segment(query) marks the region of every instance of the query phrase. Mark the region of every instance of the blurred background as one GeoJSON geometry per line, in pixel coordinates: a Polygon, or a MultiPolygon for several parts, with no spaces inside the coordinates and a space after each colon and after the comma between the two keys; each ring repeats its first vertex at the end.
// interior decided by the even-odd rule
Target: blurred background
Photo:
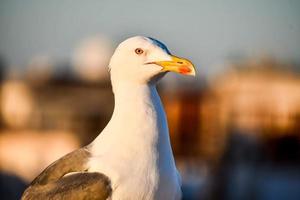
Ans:
{"type": "Polygon", "coordinates": [[[157,0],[146,1],[130,0],[124,1],[64,0],[41,1],[37,0],[0,0],[0,199],[19,199],[27,184],[48,165],[63,155],[92,141],[101,131],[111,117],[114,104],[107,65],[110,57],[117,44],[130,36],[141,35],[154,37],[166,43],[172,53],[188,58],[196,65],[198,72],[196,78],[168,74],[158,86],[168,118],[172,144],[177,164],[183,179],[183,192],[185,200],[208,199],[300,199],[300,0],[254,0],[250,1],[228,0],[161,1],[157,0]]]}

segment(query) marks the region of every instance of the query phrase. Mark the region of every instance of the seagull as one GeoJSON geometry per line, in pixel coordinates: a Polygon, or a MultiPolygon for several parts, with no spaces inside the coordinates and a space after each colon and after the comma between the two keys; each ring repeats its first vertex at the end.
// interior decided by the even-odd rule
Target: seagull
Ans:
{"type": "Polygon", "coordinates": [[[37,176],[23,194],[22,200],[41,199],[52,199],[57,200],[61,199],[134,200],[176,200],[181,199],[181,179],[176,167],[170,141],[167,120],[160,98],[156,89],[157,82],[168,72],[174,72],[185,75],[195,76],[195,68],[189,60],[172,55],[166,46],[161,42],[153,38],[140,36],[136,36],[123,41],[116,49],[109,63],[112,87],[114,95],[115,105],[111,119],[105,128],[89,145],[71,152],[53,163],[37,176]]]}

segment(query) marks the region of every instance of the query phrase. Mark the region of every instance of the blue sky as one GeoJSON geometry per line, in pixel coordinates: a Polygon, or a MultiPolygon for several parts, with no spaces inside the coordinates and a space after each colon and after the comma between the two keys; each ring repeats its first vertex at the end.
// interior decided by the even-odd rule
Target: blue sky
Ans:
{"type": "Polygon", "coordinates": [[[114,44],[130,36],[139,35],[151,36],[164,42],[173,53],[190,59],[199,67],[199,71],[208,74],[217,72],[220,65],[230,57],[237,55],[254,56],[262,54],[268,54],[284,60],[300,60],[300,0],[254,0],[250,1],[228,0],[165,1],[157,0],[147,1],[131,0],[127,1],[91,0],[53,0],[49,1],[31,0],[24,1],[20,0],[0,0],[0,54],[9,65],[21,67],[26,65],[34,55],[47,55],[58,61],[69,59],[74,49],[82,39],[100,33],[112,40],[114,44]]]}

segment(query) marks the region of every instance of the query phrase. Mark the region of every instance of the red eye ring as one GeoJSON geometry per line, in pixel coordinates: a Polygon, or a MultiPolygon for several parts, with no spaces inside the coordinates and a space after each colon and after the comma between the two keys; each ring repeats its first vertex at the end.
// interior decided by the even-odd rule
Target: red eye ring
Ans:
{"type": "Polygon", "coordinates": [[[136,48],[135,51],[136,54],[140,55],[144,53],[143,49],[139,48],[136,48]]]}

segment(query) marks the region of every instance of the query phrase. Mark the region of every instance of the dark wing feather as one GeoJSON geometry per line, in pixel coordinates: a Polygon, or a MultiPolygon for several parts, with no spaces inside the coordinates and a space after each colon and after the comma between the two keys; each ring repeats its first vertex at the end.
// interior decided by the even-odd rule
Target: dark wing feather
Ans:
{"type": "Polygon", "coordinates": [[[105,175],[95,172],[93,173],[84,172],[80,173],[72,174],[62,178],[57,181],[49,183],[45,185],[40,185],[30,186],[24,193],[21,200],[49,200],[47,199],[56,200],[101,200],[106,200],[110,196],[112,191],[110,185],[110,181],[105,175]]]}
{"type": "Polygon", "coordinates": [[[34,179],[30,186],[26,189],[22,197],[22,200],[42,200],[51,199],[55,200],[66,199],[76,199],[80,200],[83,199],[87,200],[92,199],[104,200],[109,197],[111,193],[110,180],[103,174],[94,172],[94,173],[85,172],[87,169],[86,164],[88,159],[91,155],[87,148],[82,148],[72,152],[68,154],[56,161],[44,170],[38,177],[34,179]],[[64,177],[64,175],[71,172],[78,172],[64,177]]]}
{"type": "Polygon", "coordinates": [[[37,185],[35,184],[43,185],[48,183],[52,181],[55,181],[62,177],[66,174],[70,172],[78,172],[87,170],[86,163],[91,155],[87,148],[82,148],[74,151],[64,156],[53,163],[49,166],[38,176],[32,181],[31,185],[37,185]]]}

